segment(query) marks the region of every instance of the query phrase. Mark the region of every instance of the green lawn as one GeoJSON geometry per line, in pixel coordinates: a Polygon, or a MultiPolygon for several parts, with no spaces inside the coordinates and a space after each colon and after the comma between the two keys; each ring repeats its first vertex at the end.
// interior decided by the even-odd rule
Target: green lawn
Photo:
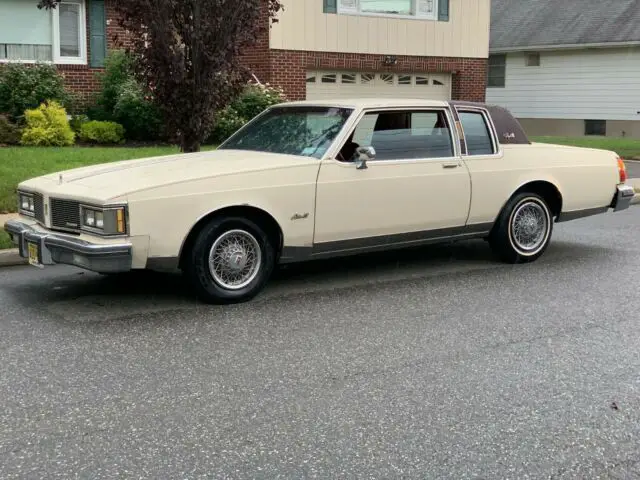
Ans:
{"type": "MultiPolygon", "coordinates": [[[[160,146],[156,147],[73,147],[61,148],[29,147],[16,147],[0,148],[0,214],[16,212],[17,200],[15,194],[15,187],[22,181],[35,177],[46,174],[78,167],[108,162],[178,153],[178,148],[171,146],[160,146]]],[[[203,147],[203,149],[210,149],[214,147],[203,147]]]]}
{"type": "Polygon", "coordinates": [[[6,232],[1,228],[0,229],[0,250],[12,248],[14,248],[14,245],[6,232]]]}
{"type": "Polygon", "coordinates": [[[554,137],[549,136],[545,137],[531,137],[532,141],[543,143],[552,143],[564,145],[602,149],[614,151],[620,155],[625,159],[640,158],[640,139],[605,137],[554,137]]]}

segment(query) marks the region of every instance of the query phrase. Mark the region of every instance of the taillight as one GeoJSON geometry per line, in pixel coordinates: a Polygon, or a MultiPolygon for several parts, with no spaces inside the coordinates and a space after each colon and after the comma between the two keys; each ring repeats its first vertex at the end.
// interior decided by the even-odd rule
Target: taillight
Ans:
{"type": "Polygon", "coordinates": [[[619,173],[620,183],[625,183],[627,179],[627,175],[626,168],[625,164],[622,158],[618,157],[618,167],[619,173]]]}

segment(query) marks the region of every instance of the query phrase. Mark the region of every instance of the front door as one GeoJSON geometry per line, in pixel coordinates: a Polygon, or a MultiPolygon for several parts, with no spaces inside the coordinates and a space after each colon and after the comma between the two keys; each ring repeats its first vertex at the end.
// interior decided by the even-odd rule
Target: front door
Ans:
{"type": "Polygon", "coordinates": [[[315,252],[356,249],[382,244],[418,242],[423,235],[448,236],[463,230],[468,217],[471,194],[470,176],[454,144],[450,117],[445,109],[369,111],[365,114],[336,158],[323,160],[318,176],[314,246],[315,252]],[[375,160],[368,162],[368,169],[357,169],[352,155],[356,146],[373,146],[377,153],[375,160]]]}

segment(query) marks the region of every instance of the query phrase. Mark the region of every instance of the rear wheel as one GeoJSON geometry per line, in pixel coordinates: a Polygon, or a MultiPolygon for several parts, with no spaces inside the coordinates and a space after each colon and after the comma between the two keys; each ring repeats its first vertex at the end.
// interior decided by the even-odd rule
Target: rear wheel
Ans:
{"type": "Polygon", "coordinates": [[[496,254],[504,261],[508,263],[525,263],[537,260],[546,250],[550,242],[553,228],[553,217],[550,209],[544,198],[537,194],[524,192],[512,197],[501,213],[489,238],[490,245],[496,254]]]}
{"type": "Polygon", "coordinates": [[[184,271],[186,276],[194,287],[199,298],[208,303],[223,304],[244,302],[254,298],[263,289],[273,270],[275,263],[275,252],[269,237],[260,226],[244,218],[227,217],[212,220],[198,235],[189,254],[184,271]]]}

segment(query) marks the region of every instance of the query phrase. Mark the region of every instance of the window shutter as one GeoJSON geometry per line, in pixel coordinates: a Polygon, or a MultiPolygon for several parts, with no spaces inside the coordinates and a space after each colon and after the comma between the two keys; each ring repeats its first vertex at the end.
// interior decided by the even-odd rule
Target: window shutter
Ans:
{"type": "Polygon", "coordinates": [[[89,7],[90,48],[90,63],[91,67],[103,67],[107,49],[106,40],[106,23],[105,0],[90,0],[89,7]]]}
{"type": "Polygon", "coordinates": [[[325,13],[336,14],[337,12],[337,1],[339,0],[323,0],[323,12],[325,13]]]}
{"type": "Polygon", "coordinates": [[[450,0],[439,0],[438,9],[439,9],[438,14],[438,20],[441,21],[449,21],[449,12],[450,0]]]}

